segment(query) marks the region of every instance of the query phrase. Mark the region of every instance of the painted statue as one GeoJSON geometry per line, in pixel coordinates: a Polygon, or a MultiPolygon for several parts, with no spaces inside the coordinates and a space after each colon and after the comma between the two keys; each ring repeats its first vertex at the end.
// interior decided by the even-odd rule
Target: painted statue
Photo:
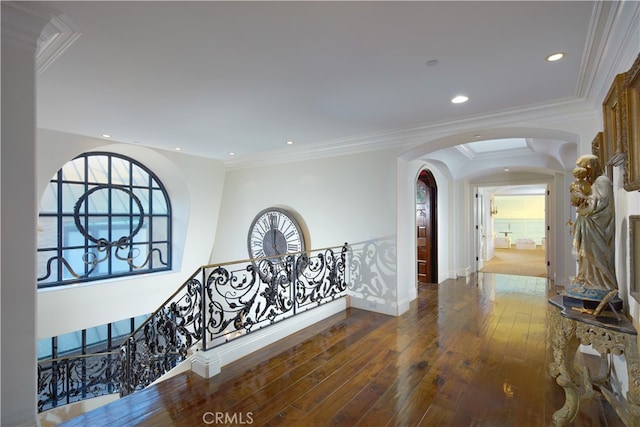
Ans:
{"type": "Polygon", "coordinates": [[[577,167],[573,172],[577,179],[570,186],[571,204],[576,207],[577,215],[573,231],[574,239],[573,244],[578,263],[578,270],[577,275],[565,291],[566,295],[583,300],[602,301],[607,301],[616,296],[618,288],[615,271],[614,243],[615,237],[615,214],[612,182],[604,173],[598,157],[590,154],[581,156],[576,163],[577,167]]]}

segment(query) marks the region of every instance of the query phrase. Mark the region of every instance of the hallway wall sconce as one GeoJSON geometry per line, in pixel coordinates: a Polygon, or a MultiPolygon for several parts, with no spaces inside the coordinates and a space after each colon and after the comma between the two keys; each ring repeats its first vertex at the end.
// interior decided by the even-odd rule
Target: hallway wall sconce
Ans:
{"type": "Polygon", "coordinates": [[[490,205],[490,215],[493,216],[498,214],[498,210],[493,201],[494,200],[491,200],[490,205]]]}

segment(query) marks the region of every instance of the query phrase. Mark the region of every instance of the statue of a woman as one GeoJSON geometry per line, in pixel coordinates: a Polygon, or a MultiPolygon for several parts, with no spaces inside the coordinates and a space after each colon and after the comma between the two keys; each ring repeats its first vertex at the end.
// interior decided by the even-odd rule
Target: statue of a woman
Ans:
{"type": "Polygon", "coordinates": [[[590,185],[590,192],[586,194],[582,190],[581,186],[573,185],[570,190],[572,200],[583,200],[583,203],[576,203],[577,217],[574,226],[574,239],[573,243],[578,262],[578,273],[566,290],[566,294],[572,297],[587,300],[598,301],[615,296],[618,288],[615,272],[614,242],[615,238],[615,217],[612,181],[604,174],[597,155],[582,155],[577,161],[575,165],[586,169],[586,179],[590,185]]]}

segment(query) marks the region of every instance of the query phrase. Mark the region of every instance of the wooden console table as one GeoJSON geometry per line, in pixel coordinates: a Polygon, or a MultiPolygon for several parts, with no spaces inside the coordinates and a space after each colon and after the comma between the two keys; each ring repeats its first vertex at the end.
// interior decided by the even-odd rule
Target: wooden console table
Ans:
{"type": "Polygon", "coordinates": [[[627,426],[640,426],[640,363],[637,344],[637,332],[628,318],[621,313],[622,321],[618,321],[610,312],[597,317],[577,311],[563,305],[563,296],[549,298],[549,330],[554,360],[550,365],[550,374],[565,391],[565,401],[564,406],[553,414],[553,422],[556,427],[568,425],[576,416],[579,406],[580,400],[591,398],[598,391],[607,399],[627,426]],[[609,379],[609,354],[625,356],[629,381],[629,390],[626,397],[616,395],[612,389],[609,379]],[[580,344],[592,346],[601,356],[601,364],[600,371],[596,376],[592,376],[587,367],[579,364],[575,356],[580,344]]]}

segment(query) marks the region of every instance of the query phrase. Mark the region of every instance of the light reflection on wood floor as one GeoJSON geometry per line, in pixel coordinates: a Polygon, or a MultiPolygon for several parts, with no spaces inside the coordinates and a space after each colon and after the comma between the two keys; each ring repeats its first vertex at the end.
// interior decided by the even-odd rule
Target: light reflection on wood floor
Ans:
{"type": "MultiPolygon", "coordinates": [[[[191,373],[182,374],[65,423],[69,426],[197,426],[206,425],[369,426],[550,426],[552,413],[564,403],[563,391],[546,372],[550,357],[546,343],[547,280],[542,278],[481,273],[468,279],[448,280],[441,284],[423,286],[408,312],[396,318],[354,309],[334,316],[225,367],[220,375],[208,380],[191,373]]],[[[575,426],[623,426],[607,403],[598,398],[582,404],[575,426]]]]}

